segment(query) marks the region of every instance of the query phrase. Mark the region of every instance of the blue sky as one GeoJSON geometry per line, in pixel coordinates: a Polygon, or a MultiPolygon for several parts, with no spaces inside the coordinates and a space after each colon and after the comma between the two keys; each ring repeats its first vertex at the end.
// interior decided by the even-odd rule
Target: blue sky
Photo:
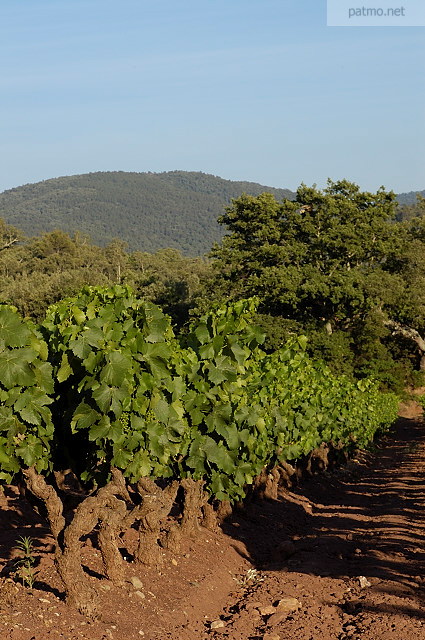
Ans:
{"type": "Polygon", "coordinates": [[[225,178],[257,181],[267,185],[294,189],[302,182],[324,186],[327,178],[347,178],[372,191],[383,185],[398,192],[425,188],[425,27],[326,27],[326,0],[2,0],[0,7],[0,54],[1,190],[57,176],[108,170],[143,171],[191,170],[208,172],[225,178]]]}

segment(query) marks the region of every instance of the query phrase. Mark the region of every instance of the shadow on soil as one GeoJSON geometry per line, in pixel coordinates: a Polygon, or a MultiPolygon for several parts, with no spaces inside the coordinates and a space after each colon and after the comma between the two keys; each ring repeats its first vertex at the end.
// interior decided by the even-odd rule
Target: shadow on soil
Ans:
{"type": "MultiPolygon", "coordinates": [[[[421,606],[424,599],[425,553],[423,542],[425,535],[425,486],[423,472],[425,465],[425,422],[400,418],[389,435],[380,440],[373,453],[364,454],[344,468],[314,476],[289,490],[282,490],[278,500],[250,502],[226,520],[223,531],[234,539],[235,550],[251,561],[256,568],[269,571],[303,573],[309,575],[343,578],[364,577],[372,582],[372,590],[406,599],[406,604],[397,605],[397,613],[418,618],[425,618],[421,606]]],[[[13,551],[20,535],[32,537],[37,557],[51,553],[51,539],[44,519],[17,493],[5,488],[6,496],[11,509],[0,513],[0,558],[5,564],[1,576],[7,575],[14,561],[13,551]]],[[[392,604],[382,604],[377,607],[359,598],[348,605],[367,611],[383,614],[392,612],[392,604]]],[[[61,596],[54,588],[40,582],[34,588],[61,596]]]]}
{"type": "MultiPolygon", "coordinates": [[[[408,597],[420,606],[424,601],[425,552],[423,542],[425,535],[425,486],[423,472],[425,461],[425,426],[423,422],[400,418],[391,433],[380,441],[372,454],[368,453],[345,468],[304,480],[300,486],[281,491],[279,500],[254,502],[230,517],[223,527],[225,533],[242,542],[251,561],[258,569],[301,573],[338,578],[363,576],[372,580],[374,590],[401,597],[408,597]]],[[[424,613],[406,605],[404,615],[425,618],[424,613]]],[[[388,613],[385,606],[379,608],[380,613],[388,613]]],[[[242,556],[239,545],[235,546],[242,556]]],[[[397,613],[403,613],[401,606],[397,613]]]]}
{"type": "Polygon", "coordinates": [[[21,497],[18,491],[14,490],[10,487],[6,486],[2,489],[10,507],[7,511],[0,511],[0,561],[3,566],[0,572],[0,578],[13,577],[19,581],[17,570],[17,559],[22,556],[18,549],[17,545],[22,537],[30,538],[33,550],[35,578],[33,589],[42,593],[51,593],[60,598],[64,597],[62,593],[50,585],[37,579],[37,569],[44,557],[52,553],[52,546],[50,533],[44,518],[34,510],[30,503],[21,497]]]}

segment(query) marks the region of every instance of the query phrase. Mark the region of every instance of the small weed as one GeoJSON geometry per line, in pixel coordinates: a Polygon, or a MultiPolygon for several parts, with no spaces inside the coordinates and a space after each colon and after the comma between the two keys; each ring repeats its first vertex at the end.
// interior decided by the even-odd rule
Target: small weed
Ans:
{"type": "Polygon", "coordinates": [[[35,565],[36,559],[34,555],[33,540],[29,537],[21,536],[16,543],[15,548],[21,555],[16,559],[15,564],[16,569],[15,570],[17,577],[22,580],[23,586],[28,586],[31,590],[34,585],[37,573],[38,573],[35,569],[35,565]]]}
{"type": "Polygon", "coordinates": [[[245,575],[238,577],[234,577],[234,581],[235,580],[239,586],[245,587],[253,585],[264,581],[264,577],[255,569],[248,569],[245,575]]]}

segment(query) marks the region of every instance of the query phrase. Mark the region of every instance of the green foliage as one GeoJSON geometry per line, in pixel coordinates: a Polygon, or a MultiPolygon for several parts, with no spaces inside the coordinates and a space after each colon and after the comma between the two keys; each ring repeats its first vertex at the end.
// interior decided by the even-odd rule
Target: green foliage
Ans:
{"type": "Polygon", "coordinates": [[[14,308],[0,304],[0,480],[10,481],[21,465],[28,466],[35,465],[38,471],[45,471],[51,469],[50,452],[54,429],[49,405],[52,403],[53,385],[52,368],[48,361],[48,347],[32,323],[22,320],[14,308]]]}
{"type": "Polygon", "coordinates": [[[260,311],[304,322],[308,319],[323,327],[327,322],[333,330],[348,319],[352,321],[369,310],[378,292],[376,273],[396,244],[396,228],[389,222],[394,214],[394,195],[381,190],[375,194],[361,192],[357,186],[346,181],[330,182],[324,192],[301,185],[297,192],[297,200],[278,203],[272,195],[265,193],[255,197],[245,195],[235,200],[219,220],[231,232],[213,252],[217,277],[214,284],[233,298],[249,295],[258,295],[261,303],[260,311]]]}
{"type": "MultiPolygon", "coordinates": [[[[392,220],[396,203],[393,195],[382,190],[368,194],[346,180],[332,183],[323,191],[301,185],[294,200],[278,201],[282,196],[293,198],[295,194],[279,190],[259,195],[262,186],[249,183],[234,183],[200,173],[129,174],[117,172],[52,180],[3,193],[4,214],[19,210],[20,221],[28,214],[32,222],[41,220],[36,202],[59,225],[56,215],[58,207],[69,222],[77,211],[78,224],[72,228],[90,231],[82,212],[94,207],[97,230],[102,228],[100,212],[112,208],[115,222],[130,219],[133,239],[139,227],[145,236],[150,224],[131,217],[146,205],[149,216],[167,202],[160,231],[171,229],[169,245],[180,241],[180,232],[168,217],[177,215],[173,204],[183,197],[183,210],[192,212],[197,221],[186,221],[183,214],[177,216],[187,233],[200,233],[205,241],[212,242],[198,197],[217,199],[205,208],[213,218],[232,196],[238,196],[220,219],[231,232],[214,251],[215,276],[211,281],[211,262],[197,258],[186,258],[176,249],[161,249],[154,254],[138,251],[128,252],[124,240],[110,239],[105,248],[90,244],[87,236],[77,231],[73,237],[58,229],[24,241],[18,230],[0,220],[0,299],[17,307],[21,314],[41,322],[48,306],[67,296],[76,295],[83,285],[104,286],[128,283],[138,295],[150,299],[172,317],[173,326],[185,332],[195,301],[200,315],[209,309],[213,300],[223,301],[258,296],[260,304],[255,320],[267,333],[264,350],[271,351],[282,346],[291,335],[305,333],[309,338],[309,353],[316,359],[325,359],[334,372],[361,377],[372,375],[380,379],[383,386],[399,391],[407,379],[412,381],[415,369],[425,365],[418,342],[407,341],[401,332],[389,329],[386,323],[390,319],[423,335],[425,330],[425,252],[424,199],[419,198],[401,225],[392,220]],[[123,207],[122,216],[115,215],[118,204],[123,207]],[[89,206],[85,209],[80,199],[88,198],[89,206]],[[255,195],[240,196],[242,190],[255,195]]],[[[113,235],[124,237],[109,218],[106,225],[113,235]]]]}
{"type": "Polygon", "coordinates": [[[173,476],[173,465],[187,446],[188,428],[179,396],[184,386],[182,378],[182,357],[168,318],[154,304],[136,298],[128,287],[117,285],[111,289],[87,287],[76,297],[51,306],[41,329],[49,343],[59,386],[59,401],[54,407],[59,423],[69,426],[64,436],[70,444],[68,454],[74,464],[78,462],[83,441],[86,454],[82,476],[84,480],[107,474],[112,465],[121,469],[135,481],[142,475],[165,477],[173,476]]]}
{"type": "MultiPolygon", "coordinates": [[[[158,304],[172,317],[174,322],[180,326],[186,321],[193,298],[200,287],[200,281],[209,268],[205,260],[185,257],[175,249],[163,249],[154,254],[127,252],[124,243],[116,240],[102,248],[91,244],[86,237],[78,233],[73,238],[61,231],[54,231],[18,244],[14,244],[15,232],[3,224],[3,242],[12,242],[3,252],[0,244],[0,298],[16,306],[21,313],[38,321],[42,320],[48,306],[68,296],[76,295],[84,285],[101,286],[125,283],[131,285],[136,292],[158,304]]],[[[2,236],[2,222],[0,218],[0,236],[2,236]]]]}
{"type": "MultiPolygon", "coordinates": [[[[333,375],[325,365],[312,363],[306,351],[306,336],[293,337],[281,348],[268,355],[262,348],[265,335],[253,322],[257,309],[257,299],[242,300],[219,307],[202,316],[178,342],[167,317],[152,303],[137,298],[129,287],[117,285],[112,288],[85,287],[79,295],[52,306],[40,328],[46,342],[12,310],[5,306],[0,315],[6,356],[17,355],[4,363],[6,381],[19,380],[23,388],[7,384],[3,392],[4,404],[27,421],[18,438],[25,440],[31,429],[36,439],[30,453],[19,445],[15,451],[15,469],[35,463],[46,471],[46,452],[39,446],[45,422],[41,418],[42,404],[51,402],[50,396],[28,391],[28,384],[43,379],[38,369],[46,365],[47,392],[53,396],[50,365],[38,361],[47,358],[47,344],[56,382],[52,410],[55,427],[51,464],[60,468],[70,466],[84,482],[104,484],[113,466],[119,468],[130,481],[135,482],[141,477],[203,479],[209,492],[220,500],[236,500],[244,497],[245,489],[264,468],[284,459],[292,460],[308,453],[323,441],[347,448],[365,445],[395,418],[398,399],[393,395],[379,393],[375,384],[366,379],[353,384],[347,377],[333,375]]],[[[2,469],[9,460],[0,458],[2,469]]]]}
{"type": "Polygon", "coordinates": [[[332,442],[346,448],[365,445],[372,440],[378,429],[387,427],[394,421],[397,412],[398,398],[392,394],[382,395],[375,384],[367,380],[355,383],[343,376],[336,377],[325,365],[313,365],[306,352],[307,339],[303,336],[291,339],[284,347],[268,355],[260,348],[265,336],[251,325],[257,303],[253,300],[235,302],[206,315],[193,327],[189,340],[202,364],[192,383],[196,390],[205,392],[205,398],[200,394],[190,396],[190,413],[198,424],[198,432],[185,463],[193,469],[194,477],[209,478],[208,488],[218,499],[232,499],[244,497],[244,488],[267,465],[273,466],[279,459],[295,459],[308,453],[322,442],[332,442]]]}
{"type": "Polygon", "coordinates": [[[248,384],[257,366],[258,356],[264,355],[259,346],[264,340],[264,334],[252,324],[252,318],[256,310],[255,300],[242,300],[235,303],[226,305],[205,315],[191,327],[187,341],[195,356],[198,364],[190,373],[187,392],[182,399],[192,424],[196,429],[187,457],[180,466],[183,472],[197,479],[206,478],[208,490],[219,499],[234,499],[243,497],[245,484],[250,484],[267,462],[267,453],[263,443],[259,443],[257,436],[257,423],[261,416],[255,406],[250,406],[248,384]]]}
{"type": "MultiPolygon", "coordinates": [[[[203,255],[209,251],[213,243],[221,240],[223,234],[216,220],[223,212],[223,205],[229,205],[232,198],[239,198],[243,192],[255,196],[265,191],[273,194],[277,200],[286,199],[293,200],[296,196],[291,190],[268,187],[252,182],[227,180],[200,172],[171,171],[161,173],[101,172],[57,178],[8,190],[0,194],[0,215],[8,223],[18,227],[29,236],[39,235],[59,229],[72,235],[81,231],[89,235],[95,244],[106,247],[115,237],[127,243],[131,250],[155,252],[162,248],[170,247],[190,256],[203,255]]],[[[399,219],[404,219],[403,204],[411,205],[416,196],[412,193],[398,196],[401,211],[399,219]]]]}
{"type": "Polygon", "coordinates": [[[356,377],[375,376],[381,380],[383,386],[399,390],[405,381],[405,372],[419,364],[419,358],[424,354],[413,341],[408,345],[400,340],[404,330],[390,331],[388,321],[406,325],[422,334],[425,328],[425,309],[423,293],[425,278],[424,246],[425,238],[424,217],[416,217],[404,225],[394,223],[396,202],[394,194],[381,188],[376,193],[362,192],[357,185],[341,179],[338,183],[330,181],[323,191],[301,185],[294,201],[285,200],[279,203],[272,194],[265,193],[256,197],[244,195],[236,199],[219,220],[230,232],[213,250],[213,273],[197,306],[204,310],[213,300],[238,299],[254,295],[259,299],[259,314],[262,326],[273,328],[267,344],[268,350],[276,348],[288,332],[305,333],[309,336],[309,352],[317,359],[324,359],[336,373],[345,373],[356,377]],[[400,344],[405,349],[400,359],[400,344]],[[401,359],[403,366],[396,365],[401,359]]]}
{"type": "Polygon", "coordinates": [[[322,360],[327,364],[331,366],[334,373],[338,375],[345,375],[349,377],[353,377],[356,364],[352,347],[353,345],[353,339],[349,333],[341,330],[335,331],[329,334],[325,331],[316,329],[312,329],[309,333],[308,351],[311,357],[315,360],[322,360]]]}

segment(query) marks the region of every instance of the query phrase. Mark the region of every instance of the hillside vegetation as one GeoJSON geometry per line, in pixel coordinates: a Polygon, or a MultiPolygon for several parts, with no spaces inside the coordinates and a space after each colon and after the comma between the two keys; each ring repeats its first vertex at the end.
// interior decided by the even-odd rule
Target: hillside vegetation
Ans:
{"type": "Polygon", "coordinates": [[[412,191],[404,193],[398,194],[397,196],[397,200],[400,206],[401,205],[412,205],[416,204],[417,196],[418,194],[423,197],[425,197],[425,190],[421,190],[423,191],[412,191]]]}
{"type": "MultiPolygon", "coordinates": [[[[356,378],[374,376],[385,387],[401,391],[407,382],[419,384],[418,370],[425,372],[425,307],[423,300],[425,265],[425,199],[419,196],[416,203],[397,208],[396,195],[381,189],[375,194],[360,191],[357,185],[344,180],[332,183],[323,191],[301,185],[294,199],[283,199],[266,192],[257,196],[245,195],[235,198],[219,218],[219,223],[227,232],[207,258],[185,256],[175,248],[161,249],[154,253],[127,250],[122,240],[113,240],[103,247],[93,244],[81,230],[72,236],[60,229],[23,240],[17,228],[0,220],[0,300],[13,305],[25,316],[41,321],[49,305],[77,293],[84,285],[105,286],[116,284],[130,285],[137,295],[158,304],[171,317],[175,327],[185,330],[189,318],[209,311],[213,304],[255,296],[259,301],[256,323],[268,334],[266,350],[278,349],[294,333],[308,335],[308,352],[316,359],[325,360],[334,371],[356,378]],[[404,222],[395,222],[402,208],[404,222]]],[[[188,174],[175,174],[170,179],[177,183],[185,178],[192,189],[212,187],[209,176],[204,176],[204,184],[188,174]]]]}
{"type": "MultiPolygon", "coordinates": [[[[159,173],[118,172],[100,172],[56,178],[7,190],[0,194],[0,218],[22,230],[28,237],[59,229],[70,234],[81,232],[88,235],[94,244],[105,246],[116,237],[128,244],[128,249],[152,252],[165,248],[174,248],[189,256],[205,255],[214,243],[222,239],[223,231],[216,219],[223,214],[223,208],[243,193],[256,196],[265,191],[274,195],[277,200],[295,199],[295,193],[286,188],[275,188],[247,181],[233,181],[200,172],[175,171],[159,173]]],[[[398,220],[403,220],[412,217],[412,208],[416,201],[416,191],[397,195],[399,206],[398,220]]]]}
{"type": "Polygon", "coordinates": [[[209,251],[213,243],[221,239],[223,232],[216,220],[223,212],[223,207],[244,192],[255,196],[267,190],[279,199],[292,198],[295,194],[287,189],[277,189],[250,182],[235,182],[199,172],[174,171],[161,173],[100,172],[52,179],[11,189],[0,194],[0,218],[22,230],[27,235],[32,236],[59,229],[68,233],[85,232],[96,245],[104,246],[116,237],[127,243],[130,250],[153,251],[163,248],[176,248],[186,255],[203,255],[209,251]]]}

